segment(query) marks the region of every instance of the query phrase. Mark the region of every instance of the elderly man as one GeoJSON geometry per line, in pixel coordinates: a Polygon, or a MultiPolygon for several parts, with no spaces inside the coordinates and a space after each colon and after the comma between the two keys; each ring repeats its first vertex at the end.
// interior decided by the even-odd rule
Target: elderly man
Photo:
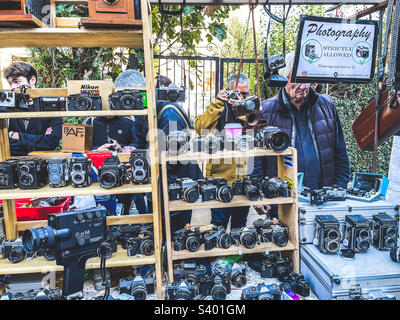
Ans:
{"type": "MultiPolygon", "coordinates": [[[[283,75],[287,77],[289,81],[285,87],[281,89],[277,95],[262,102],[261,117],[267,120],[270,126],[276,126],[291,137],[291,145],[297,149],[298,155],[298,171],[304,173],[303,184],[309,188],[316,189],[326,186],[337,185],[346,189],[351,176],[347,150],[342,128],[336,107],[330,96],[316,93],[309,83],[294,83],[290,81],[294,58],[294,53],[287,55],[287,67],[283,71],[283,75]]],[[[277,176],[276,157],[261,157],[255,159],[253,176],[277,176]]]]}

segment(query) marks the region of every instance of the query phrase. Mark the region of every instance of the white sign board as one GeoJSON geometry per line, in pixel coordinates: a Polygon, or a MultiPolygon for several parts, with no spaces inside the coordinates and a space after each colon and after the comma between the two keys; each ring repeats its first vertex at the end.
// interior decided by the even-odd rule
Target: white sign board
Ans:
{"type": "Polygon", "coordinates": [[[349,20],[333,18],[302,16],[298,35],[295,59],[291,82],[345,83],[362,83],[369,82],[373,79],[375,70],[376,50],[376,46],[378,35],[378,25],[377,21],[367,20],[349,20]]]}

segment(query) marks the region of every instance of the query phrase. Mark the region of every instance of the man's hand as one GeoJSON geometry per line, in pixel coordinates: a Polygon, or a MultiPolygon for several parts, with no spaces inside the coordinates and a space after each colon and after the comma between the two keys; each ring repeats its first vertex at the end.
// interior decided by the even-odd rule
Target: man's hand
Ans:
{"type": "Polygon", "coordinates": [[[98,147],[96,151],[99,152],[110,152],[109,148],[114,145],[110,143],[106,143],[106,144],[101,145],[103,146],[98,147]]]}
{"type": "Polygon", "coordinates": [[[120,144],[115,140],[110,138],[110,139],[113,143],[114,144],[110,144],[114,147],[115,150],[119,152],[122,148],[120,144]]]}
{"type": "Polygon", "coordinates": [[[254,206],[253,206],[256,212],[260,215],[269,214],[267,213],[271,210],[271,206],[269,205],[256,205],[254,206]]]}
{"type": "Polygon", "coordinates": [[[128,153],[129,153],[136,149],[136,147],[132,146],[126,146],[122,148],[121,152],[128,153]]]}

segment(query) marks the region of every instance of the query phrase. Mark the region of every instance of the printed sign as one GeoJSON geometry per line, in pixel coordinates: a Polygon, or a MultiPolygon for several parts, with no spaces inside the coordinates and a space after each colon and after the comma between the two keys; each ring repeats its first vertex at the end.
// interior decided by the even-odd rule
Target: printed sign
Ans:
{"type": "Polygon", "coordinates": [[[301,16],[299,33],[298,34],[296,52],[291,81],[295,83],[362,83],[369,82],[373,79],[375,70],[376,51],[376,47],[378,35],[378,22],[370,20],[354,20],[306,16],[301,16]]]}

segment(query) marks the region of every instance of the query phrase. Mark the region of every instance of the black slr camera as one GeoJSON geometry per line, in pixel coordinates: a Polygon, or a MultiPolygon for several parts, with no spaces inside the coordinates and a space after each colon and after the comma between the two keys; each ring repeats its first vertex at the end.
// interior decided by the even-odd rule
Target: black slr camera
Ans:
{"type": "Polygon", "coordinates": [[[169,133],[167,137],[166,145],[166,149],[170,155],[177,155],[181,153],[183,153],[189,150],[189,145],[190,137],[186,132],[182,131],[174,131],[169,133]]]}
{"type": "Polygon", "coordinates": [[[185,249],[190,250],[188,251],[194,252],[198,251],[202,242],[203,242],[203,236],[200,232],[198,228],[195,228],[194,230],[182,228],[174,233],[173,238],[174,245],[174,249],[175,251],[179,251],[185,249]]]}
{"type": "Polygon", "coordinates": [[[130,224],[128,225],[121,225],[119,229],[119,235],[117,232],[117,239],[120,243],[123,249],[127,249],[128,241],[129,239],[133,238],[137,238],[141,230],[141,229],[140,225],[136,224],[130,224]]]}
{"type": "Polygon", "coordinates": [[[178,281],[185,280],[187,281],[191,284],[197,284],[200,278],[207,274],[205,265],[201,264],[197,264],[195,261],[189,260],[191,261],[181,261],[178,265],[174,265],[174,272],[173,270],[174,277],[174,281],[178,281]]]}
{"type": "Polygon", "coordinates": [[[198,295],[198,286],[195,284],[191,284],[187,281],[183,280],[181,281],[175,281],[166,285],[166,292],[165,296],[166,300],[191,300],[196,296],[198,295]]]}
{"type": "Polygon", "coordinates": [[[205,296],[210,295],[213,300],[225,300],[227,295],[231,293],[230,271],[222,272],[214,273],[211,275],[206,274],[198,280],[198,290],[200,295],[205,296]]]}
{"type": "Polygon", "coordinates": [[[71,157],[69,165],[69,174],[71,179],[71,183],[73,187],[86,187],[91,185],[92,181],[92,161],[90,158],[82,157],[71,157]]]}
{"type": "Polygon", "coordinates": [[[19,187],[21,189],[37,189],[43,187],[47,182],[47,164],[46,160],[35,158],[27,159],[19,160],[17,164],[18,177],[19,187]]]}
{"type": "Polygon", "coordinates": [[[42,228],[25,230],[22,239],[23,245],[26,252],[32,252],[40,249],[55,248],[56,264],[64,266],[63,285],[63,295],[66,296],[82,291],[83,287],[85,266],[87,259],[97,256],[101,243],[105,240],[107,235],[106,214],[107,210],[103,207],[48,215],[48,226],[42,228]]]}
{"type": "Polygon", "coordinates": [[[66,109],[66,99],[67,98],[59,96],[61,97],[37,97],[33,98],[33,102],[34,110],[39,112],[40,111],[65,111],[66,109]]]}
{"type": "Polygon", "coordinates": [[[68,160],[66,159],[50,159],[49,158],[47,167],[48,173],[49,183],[50,187],[56,188],[57,187],[63,187],[67,185],[69,178],[68,164],[68,160]]]}
{"type": "Polygon", "coordinates": [[[169,199],[170,201],[179,200],[183,200],[192,203],[196,202],[200,196],[198,183],[190,178],[177,178],[175,183],[170,184],[168,187],[169,199]]]}
{"type": "Polygon", "coordinates": [[[155,290],[154,289],[154,279],[151,277],[143,277],[139,275],[132,277],[122,278],[119,282],[120,294],[127,294],[133,296],[137,300],[146,300],[148,294],[153,294],[155,290]]]}
{"type": "Polygon", "coordinates": [[[349,249],[357,253],[367,252],[371,244],[371,224],[369,220],[364,217],[360,215],[346,215],[345,218],[344,232],[344,236],[343,245],[349,249]]]}
{"type": "Polygon", "coordinates": [[[200,136],[195,138],[190,141],[190,148],[189,146],[190,151],[194,153],[198,152],[202,152],[210,154],[214,154],[219,151],[223,151],[223,138],[224,137],[215,135],[212,133],[210,133],[205,136],[200,136]]]}
{"type": "Polygon", "coordinates": [[[280,300],[281,298],[281,294],[279,286],[275,284],[268,285],[264,283],[260,283],[256,286],[251,286],[246,288],[242,290],[241,299],[242,300],[280,300]]]}
{"type": "Polygon", "coordinates": [[[143,254],[147,256],[151,256],[154,252],[154,236],[152,230],[149,228],[141,228],[137,237],[133,238],[129,238],[127,241],[127,255],[130,256],[134,256],[138,254],[143,254]]]}
{"type": "Polygon", "coordinates": [[[232,265],[231,272],[231,282],[235,287],[240,288],[244,286],[247,282],[246,275],[246,264],[242,265],[238,264],[239,263],[235,263],[232,265]]]}
{"type": "Polygon", "coordinates": [[[132,175],[131,179],[133,184],[146,184],[150,183],[151,176],[150,175],[150,171],[149,154],[148,150],[140,149],[136,149],[131,152],[129,162],[131,166],[132,171],[132,175]]]}
{"type": "Polygon", "coordinates": [[[166,101],[175,102],[179,101],[184,102],[185,100],[185,88],[183,87],[177,87],[176,84],[172,83],[167,87],[159,87],[157,90],[157,101],[166,101]]]}
{"type": "Polygon", "coordinates": [[[285,133],[276,127],[269,126],[263,128],[255,133],[255,146],[265,149],[272,150],[276,152],[282,152],[286,150],[290,145],[290,137],[285,133]]]}
{"type": "Polygon", "coordinates": [[[262,278],[281,278],[291,272],[293,267],[293,263],[289,256],[282,257],[278,252],[272,252],[264,256],[261,260],[261,265],[260,274],[262,278]]]}
{"type": "Polygon", "coordinates": [[[242,179],[238,179],[234,182],[232,183],[232,187],[234,191],[234,195],[242,195],[246,196],[249,200],[253,201],[257,201],[261,198],[260,185],[258,178],[254,177],[246,176],[242,179]]]}
{"type": "Polygon", "coordinates": [[[398,223],[396,219],[386,214],[382,213],[383,214],[377,214],[372,216],[373,230],[373,246],[379,250],[389,250],[396,245],[397,240],[398,236],[398,223]]]}
{"type": "Polygon", "coordinates": [[[283,291],[290,290],[297,294],[304,297],[308,297],[310,294],[310,285],[305,279],[303,275],[295,273],[296,272],[290,272],[290,273],[282,278],[281,281],[282,282],[281,287],[283,291]]]}
{"type": "Polygon", "coordinates": [[[234,196],[234,191],[232,187],[230,186],[225,178],[216,177],[214,178],[207,178],[207,181],[209,181],[214,185],[216,186],[216,200],[223,202],[231,202],[234,196]]]}
{"type": "Polygon", "coordinates": [[[221,248],[227,249],[231,247],[232,242],[230,234],[226,232],[224,227],[223,226],[219,226],[219,227],[214,228],[204,234],[204,250],[210,250],[216,247],[221,248]]]}
{"type": "Polygon", "coordinates": [[[102,101],[101,96],[96,94],[92,95],[84,94],[74,94],[68,96],[68,111],[77,111],[98,110],[102,110],[102,101]]]}
{"type": "Polygon", "coordinates": [[[10,262],[15,263],[19,262],[23,260],[24,260],[27,255],[27,254],[23,246],[22,240],[21,238],[17,238],[15,239],[2,241],[1,248],[2,258],[4,259],[8,259],[10,262]]]}
{"type": "Polygon", "coordinates": [[[197,181],[198,185],[199,193],[203,202],[208,201],[216,200],[217,192],[217,188],[213,183],[212,177],[211,179],[198,179],[197,181]]]}
{"type": "Polygon", "coordinates": [[[244,227],[240,228],[238,228],[231,230],[231,235],[232,239],[236,245],[243,245],[245,248],[250,249],[254,248],[256,244],[259,244],[259,240],[257,235],[257,231],[255,229],[244,227]]]}
{"type": "Polygon", "coordinates": [[[274,221],[269,219],[261,220],[263,219],[258,219],[253,222],[255,229],[259,235],[262,242],[273,242],[279,246],[284,248],[288,242],[289,233],[289,229],[287,225],[279,221],[274,221]]]}
{"type": "Polygon", "coordinates": [[[112,156],[105,159],[104,163],[99,169],[98,175],[99,177],[100,186],[107,189],[120,186],[126,183],[126,178],[127,173],[126,169],[125,164],[120,162],[118,156],[112,156]]]}
{"type": "Polygon", "coordinates": [[[17,160],[13,159],[10,159],[4,162],[0,162],[0,189],[13,189],[18,187],[18,175],[17,164],[17,160]]]}
{"type": "Polygon", "coordinates": [[[144,108],[143,104],[144,100],[143,90],[125,89],[120,91],[117,91],[109,95],[108,100],[109,98],[109,105],[111,110],[143,110],[144,108]]]}
{"type": "Polygon", "coordinates": [[[264,197],[266,198],[287,197],[291,197],[291,189],[289,184],[287,180],[283,180],[278,177],[270,178],[266,177],[262,179],[260,186],[264,197]]]}
{"type": "Polygon", "coordinates": [[[335,254],[339,251],[341,238],[340,225],[339,221],[332,215],[315,215],[315,245],[317,246],[321,253],[331,254],[335,254]]]}

